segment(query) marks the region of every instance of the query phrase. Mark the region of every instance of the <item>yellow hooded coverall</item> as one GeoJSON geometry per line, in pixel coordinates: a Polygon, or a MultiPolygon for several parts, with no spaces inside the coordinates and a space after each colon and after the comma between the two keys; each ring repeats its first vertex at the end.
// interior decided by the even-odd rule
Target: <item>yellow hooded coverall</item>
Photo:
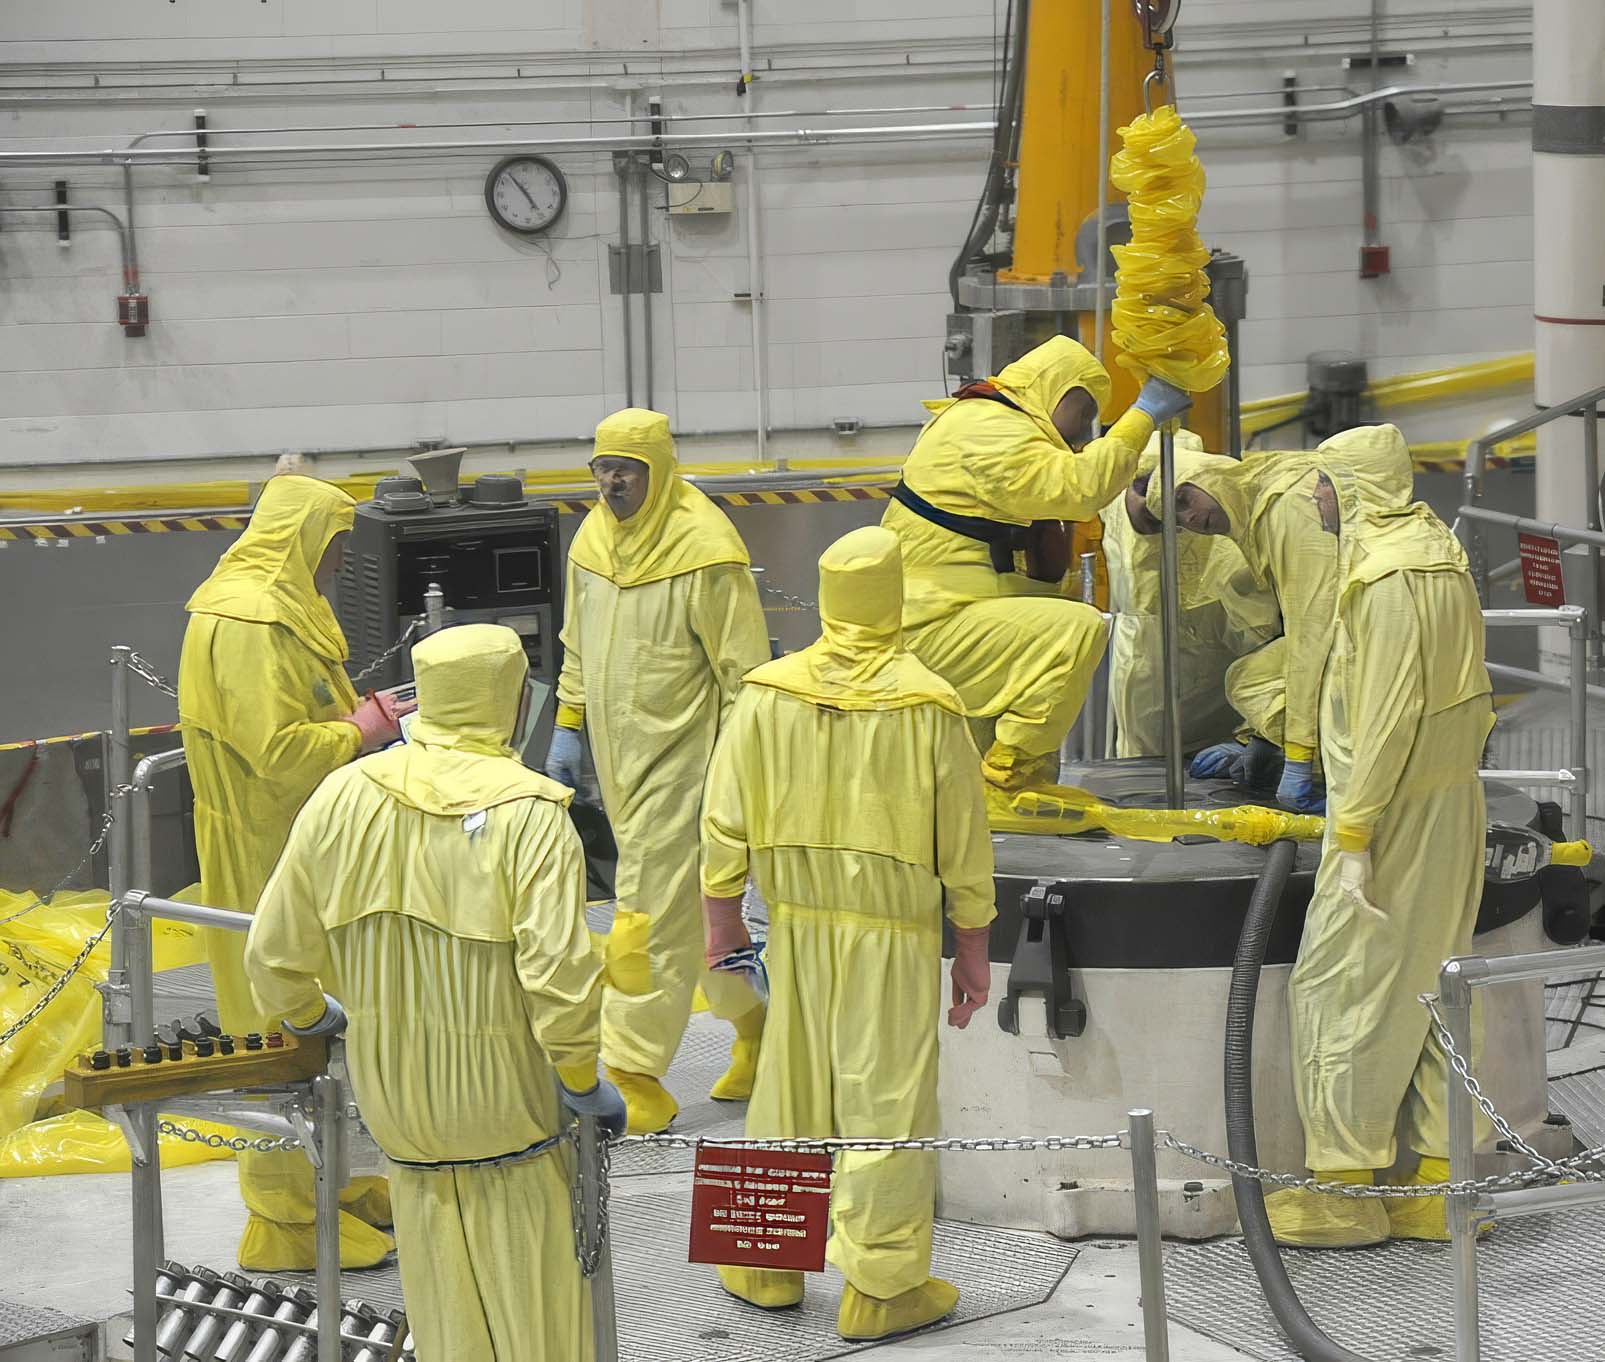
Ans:
{"type": "Polygon", "coordinates": [[[402,1281],[419,1362],[509,1362],[513,1359],[589,1359],[594,1355],[588,1297],[572,1245],[569,1148],[547,1144],[563,1127],[553,1070],[572,1091],[596,1085],[602,964],[585,925],[583,848],[564,811],[571,792],[519,763],[510,746],[528,667],[519,637],[504,626],[473,624],[441,630],[412,649],[420,709],[408,742],[330,774],[306,803],[262,897],[246,948],[246,968],[263,1012],[306,1026],[323,1014],[325,990],[347,1011],[346,1050],[354,1090],[373,1136],[389,1158],[402,1281]]]}
{"type": "MultiPolygon", "coordinates": [[[[279,476],[267,481],[246,529],[191,598],[178,679],[178,702],[187,765],[194,790],[194,821],[204,900],[214,906],[252,912],[298,810],[324,776],[355,758],[361,741],[357,727],[342,720],[358,703],[345,671],[346,640],[315,582],[315,570],[336,535],[352,528],[355,502],[342,491],[309,477],[279,476]]],[[[304,1154],[295,1152],[242,1152],[238,1158],[241,1195],[251,1213],[239,1249],[240,1266],[259,1271],[309,1269],[315,1264],[314,1173],[304,1154]]],[[[255,1007],[242,967],[243,940],[237,933],[211,929],[205,935],[221,1023],[230,1034],[271,1031],[278,1023],[255,1007]]],[[[351,1268],[375,1265],[394,1247],[387,1236],[345,1213],[341,1223],[342,1265],[351,1268]]],[[[388,1224],[382,1179],[359,1179],[347,1191],[346,1204],[365,1218],[388,1224]]]]}
{"type": "MultiPolygon", "coordinates": [[[[750,870],[769,904],[770,1010],[746,1127],[749,1137],[910,1137],[936,1134],[942,914],[964,929],[985,926],[995,917],[992,854],[975,747],[954,691],[901,646],[902,581],[897,539],[883,529],[868,526],[839,539],[820,559],[821,640],[749,674],[713,758],[702,821],[702,892],[717,899],[740,895],[750,870]]],[[[934,1154],[846,1152],[836,1162],[829,1255],[858,1296],[844,1297],[843,1319],[925,1287],[929,1276],[936,1163],[934,1154]]],[[[786,1304],[801,1299],[802,1274],[722,1268],[729,1289],[759,1303],[786,1304]]]]}
{"type": "MultiPolygon", "coordinates": [[[[1337,582],[1337,541],[1324,532],[1312,498],[1317,457],[1352,472],[1359,497],[1368,504],[1387,505],[1408,501],[1414,482],[1408,444],[1395,426],[1358,427],[1323,442],[1316,451],[1252,452],[1239,461],[1177,449],[1176,484],[1194,483],[1220,503],[1230,521],[1229,535],[1239,548],[1258,587],[1274,591],[1282,619],[1283,635],[1232,664],[1227,673],[1227,695],[1249,730],[1282,747],[1291,760],[1310,761],[1318,749],[1320,689],[1334,629],[1337,582]]],[[[1156,516],[1163,512],[1159,478],[1150,478],[1147,503],[1156,516]]]]}
{"type": "MultiPolygon", "coordinates": [[[[595,457],[625,457],[645,463],[651,475],[643,508],[622,522],[603,501],[589,512],[570,549],[562,642],[565,652],[558,688],[560,726],[587,729],[605,804],[619,847],[615,880],[618,912],[647,915],[650,990],[633,996],[608,988],[603,1010],[602,1056],[631,1106],[632,1130],[663,1128],[675,1106],[654,1082],[646,1100],[632,1075],[662,1078],[680,1044],[700,975],[715,1013],[746,1025],[738,1009],[754,1015],[751,992],[705,972],[697,870],[697,821],[708,760],[742,674],[770,657],[766,627],[746,549],[731,523],[701,492],[678,476],[668,419],[656,412],[628,408],[605,419],[596,430],[595,457]]],[[[640,963],[617,959],[609,965],[629,972],[640,963]]]]}
{"type": "MultiPolygon", "coordinates": [[[[903,622],[908,649],[955,689],[972,720],[996,721],[983,765],[988,778],[1000,785],[1020,785],[1047,774],[1077,715],[1105,643],[1105,625],[1095,609],[1063,597],[1061,585],[993,570],[988,544],[942,527],[894,501],[881,521],[900,540],[906,581],[903,622]]],[[[1109,375],[1085,347],[1059,335],[1012,363],[990,382],[1020,410],[978,397],[946,403],[927,424],[902,467],[906,487],[940,510],[1023,527],[1038,520],[1090,520],[1130,483],[1154,424],[1134,407],[1106,435],[1073,452],[1051,420],[1054,408],[1074,388],[1086,389],[1102,409],[1111,395],[1109,375]]]]}
{"type": "MultiPolygon", "coordinates": [[[[1396,1162],[1395,1131],[1402,1105],[1406,1141],[1423,1159],[1419,1183],[1448,1180],[1447,1062],[1417,995],[1434,990],[1442,960],[1469,952],[1482,892],[1487,808],[1477,768],[1493,720],[1480,603],[1459,543],[1423,502],[1378,509],[1351,470],[1332,459],[1317,462],[1337,487],[1342,518],[1336,636],[1323,690],[1321,740],[1329,791],[1323,856],[1289,988],[1295,1083],[1310,1168],[1360,1182],[1396,1162]],[[1339,853],[1369,853],[1370,894],[1358,898],[1341,884],[1339,853]]],[[[1442,1198],[1371,1201],[1342,1201],[1294,1191],[1268,1197],[1272,1226],[1286,1242],[1348,1246],[1393,1237],[1447,1238],[1442,1198]]]]}
{"type": "MultiPolygon", "coordinates": [[[[1280,632],[1281,622],[1274,595],[1257,587],[1236,544],[1229,537],[1187,534],[1179,537],[1178,579],[1182,593],[1180,619],[1183,746],[1188,751],[1230,738],[1239,724],[1227,695],[1225,678],[1233,662],[1267,643],[1280,632]]],[[[1116,757],[1133,757],[1163,753],[1163,648],[1160,590],[1161,536],[1140,533],[1132,526],[1123,497],[1101,511],[1114,617],[1110,646],[1110,686],[1117,728],[1116,757]]],[[[1138,466],[1138,476],[1156,470],[1159,454],[1157,435],[1150,440],[1138,466]]],[[[1203,454],[1201,438],[1187,430],[1176,434],[1176,449],[1203,454]]]]}

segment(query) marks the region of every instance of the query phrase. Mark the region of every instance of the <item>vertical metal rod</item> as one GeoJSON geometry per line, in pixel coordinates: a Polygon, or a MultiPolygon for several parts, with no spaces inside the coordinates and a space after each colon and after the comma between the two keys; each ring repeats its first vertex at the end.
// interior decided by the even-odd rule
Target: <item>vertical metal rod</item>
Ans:
{"type": "Polygon", "coordinates": [[[1094,313],[1094,355],[1102,362],[1104,355],[1104,334],[1107,243],[1108,166],[1111,111],[1111,0],[1102,0],[1101,12],[1100,91],[1099,103],[1097,225],[1097,264],[1095,274],[1097,288],[1094,313]]]}
{"type": "Polygon", "coordinates": [[[145,1163],[131,1157],[131,1250],[133,1277],[134,1362],[157,1362],[158,1299],[157,1294],[157,1273],[163,1258],[163,1226],[156,1108],[150,1104],[128,1107],[128,1116],[135,1127],[147,1157],[145,1163]]]}
{"type": "MultiPolygon", "coordinates": [[[[130,647],[117,645],[111,649],[110,663],[112,671],[111,725],[108,733],[105,780],[106,814],[113,818],[107,842],[108,886],[113,904],[128,890],[130,844],[128,805],[118,806],[118,791],[128,786],[130,777],[130,647]]],[[[127,1004],[127,934],[120,915],[112,925],[104,1025],[105,1048],[128,1044],[133,1037],[126,1010],[127,1004]]]]}
{"type": "Polygon", "coordinates": [[[431,581],[428,585],[424,595],[425,617],[425,634],[431,635],[441,630],[445,623],[445,599],[443,591],[438,583],[431,581]]]}
{"type": "MultiPolygon", "coordinates": [[[[1450,1233],[1454,1275],[1455,1362],[1480,1362],[1480,1323],[1478,1309],[1477,1219],[1474,1195],[1455,1195],[1447,1198],[1447,1216],[1450,1233]]],[[[1471,1095],[1451,1067],[1446,1066],[1447,1074],[1451,1182],[1469,1181],[1475,1178],[1475,1128],[1471,1095]]],[[[1455,1047],[1464,1055],[1472,1054],[1471,990],[1459,975],[1457,961],[1447,961],[1440,974],[1439,999],[1445,1023],[1455,1047]]]]}
{"type": "Polygon", "coordinates": [[[1132,1165],[1146,1362],[1168,1362],[1169,1351],[1153,1117],[1153,1112],[1147,1108],[1128,1111],[1128,1130],[1132,1165]]]}
{"type": "Polygon", "coordinates": [[[342,1314],[339,1215],[339,1194],[343,1179],[342,1100],[341,1085],[327,1073],[312,1079],[316,1135],[321,1160],[315,1178],[316,1289],[319,1321],[318,1362],[342,1362],[339,1322],[342,1314]]]}
{"type": "Polygon", "coordinates": [[[595,1362],[618,1362],[618,1344],[611,1248],[610,1226],[603,1222],[602,1178],[606,1177],[603,1148],[605,1137],[595,1116],[581,1116],[578,1123],[578,1155],[576,1171],[583,1194],[582,1215],[588,1220],[594,1219],[594,1233],[602,1238],[594,1272],[589,1281],[595,1348],[595,1362]]]}
{"type": "MultiPolygon", "coordinates": [[[[1588,501],[1587,528],[1596,531],[1601,530],[1598,407],[1594,404],[1583,411],[1584,431],[1584,459],[1588,501]]],[[[1605,592],[1602,588],[1600,549],[1591,545],[1588,551],[1592,597],[1589,608],[1594,612],[1590,622],[1596,658],[1605,650],[1605,630],[1602,626],[1601,616],[1605,611],[1605,592]]]]}
{"type": "Polygon", "coordinates": [[[631,237],[629,217],[627,157],[621,157],[614,163],[619,182],[619,197],[618,212],[619,220],[621,299],[626,406],[635,406],[635,390],[633,356],[633,309],[631,299],[633,276],[631,265],[631,237]]]}
{"type": "MultiPolygon", "coordinates": [[[[755,412],[755,455],[760,463],[766,460],[769,419],[769,401],[765,325],[765,286],[760,225],[759,165],[756,151],[749,149],[744,183],[749,281],[749,304],[755,412]]],[[[751,116],[754,101],[751,0],[736,0],[741,71],[737,91],[748,115],[743,125],[750,132],[753,127],[751,116]]],[[[777,464],[777,471],[783,471],[786,465],[784,459],[777,464]]]]}
{"type": "MultiPolygon", "coordinates": [[[[1377,107],[1367,103],[1362,116],[1362,139],[1363,239],[1366,245],[1380,245],[1379,209],[1380,205],[1380,179],[1378,133],[1379,128],[1377,107]]],[[[1382,0],[1371,0],[1370,25],[1370,85],[1373,92],[1380,86],[1380,11],[1382,0]]]]}
{"type": "MultiPolygon", "coordinates": [[[[1097,737],[1101,707],[1098,679],[1096,674],[1083,705],[1079,720],[1079,755],[1082,762],[1090,763],[1099,760],[1097,737]]],[[[1096,553],[1088,552],[1080,555],[1080,601],[1096,609],[1096,553]]]]}
{"type": "Polygon", "coordinates": [[[1161,430],[1160,469],[1162,496],[1162,550],[1161,601],[1163,630],[1164,726],[1167,807],[1175,809],[1185,808],[1185,787],[1182,746],[1179,623],[1179,562],[1174,446],[1174,436],[1170,430],[1161,430]]]}
{"type": "Polygon", "coordinates": [[[1239,322],[1233,318],[1226,325],[1229,359],[1227,378],[1228,429],[1229,453],[1236,458],[1241,458],[1243,450],[1241,410],[1241,384],[1239,338],[1239,322]]]}
{"type": "Polygon", "coordinates": [[[1584,839],[1588,836],[1587,818],[1590,778],[1588,767],[1588,613],[1577,607],[1564,607],[1575,614],[1570,625],[1571,655],[1570,693],[1571,705],[1571,759],[1575,780],[1571,788],[1572,821],[1571,834],[1574,839],[1584,839]]]}
{"type": "Polygon", "coordinates": [[[641,275],[643,332],[643,356],[644,406],[650,409],[655,405],[654,380],[654,348],[652,291],[650,273],[650,246],[651,242],[649,194],[648,189],[649,175],[644,159],[636,168],[642,269],[641,275]]]}

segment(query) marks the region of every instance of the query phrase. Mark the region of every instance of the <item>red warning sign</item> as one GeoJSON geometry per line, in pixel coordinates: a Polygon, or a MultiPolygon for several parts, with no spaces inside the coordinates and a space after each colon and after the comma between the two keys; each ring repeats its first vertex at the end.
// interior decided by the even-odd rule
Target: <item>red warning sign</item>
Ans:
{"type": "Polygon", "coordinates": [[[831,1164],[829,1155],[701,1146],[697,1151],[693,1184],[689,1258],[691,1262],[815,1272],[823,1271],[828,1224],[831,1164]]]}
{"type": "Polygon", "coordinates": [[[1566,605],[1565,587],[1560,544],[1554,538],[1521,532],[1518,537],[1520,561],[1526,600],[1531,605],[1550,608],[1566,605]]]}

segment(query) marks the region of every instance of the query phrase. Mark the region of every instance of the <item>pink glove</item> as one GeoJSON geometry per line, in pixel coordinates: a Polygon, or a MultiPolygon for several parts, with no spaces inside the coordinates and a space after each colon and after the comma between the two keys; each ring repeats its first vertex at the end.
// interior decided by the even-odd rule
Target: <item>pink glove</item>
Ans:
{"type": "Polygon", "coordinates": [[[717,898],[704,895],[702,900],[705,928],[705,959],[710,966],[736,951],[750,947],[752,942],[742,915],[742,901],[741,897],[717,898]]]}
{"type": "Polygon", "coordinates": [[[989,926],[967,929],[955,927],[956,949],[951,971],[953,1004],[948,1013],[948,1024],[958,1029],[966,1028],[972,1015],[987,1002],[990,984],[990,963],[988,957],[989,926]]]}
{"type": "Polygon", "coordinates": [[[417,708],[415,702],[399,704],[388,695],[370,692],[353,713],[345,717],[345,721],[355,725],[361,736],[360,750],[364,753],[376,751],[400,738],[399,718],[417,708]]]}

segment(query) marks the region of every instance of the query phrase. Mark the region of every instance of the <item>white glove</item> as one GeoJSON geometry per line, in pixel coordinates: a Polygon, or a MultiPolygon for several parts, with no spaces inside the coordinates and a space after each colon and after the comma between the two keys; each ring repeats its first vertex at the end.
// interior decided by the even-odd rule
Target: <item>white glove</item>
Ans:
{"type": "Polygon", "coordinates": [[[1340,892],[1347,897],[1353,898],[1363,909],[1380,916],[1381,911],[1372,898],[1372,863],[1369,851],[1350,851],[1338,850],[1334,852],[1337,859],[1337,872],[1340,892]]]}

